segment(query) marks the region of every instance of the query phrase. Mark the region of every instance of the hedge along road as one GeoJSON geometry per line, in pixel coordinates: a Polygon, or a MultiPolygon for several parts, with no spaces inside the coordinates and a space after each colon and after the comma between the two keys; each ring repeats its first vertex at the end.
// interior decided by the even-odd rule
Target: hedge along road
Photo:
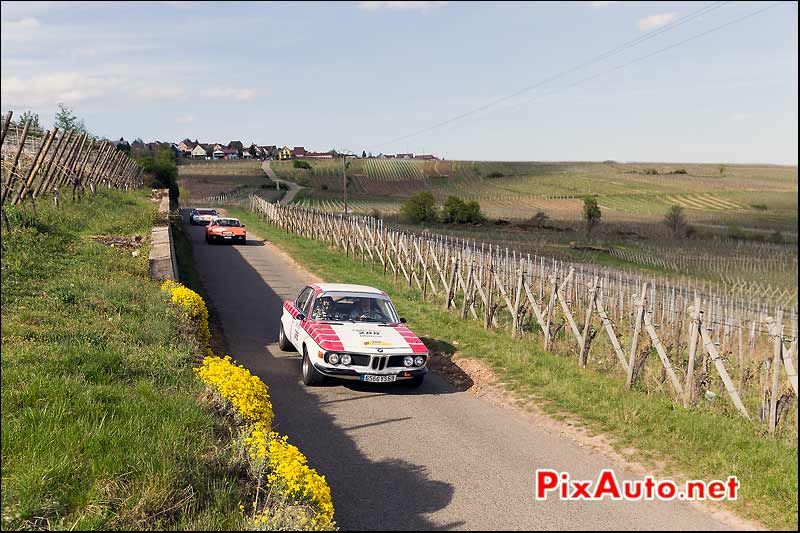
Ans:
{"type": "Polygon", "coordinates": [[[287,434],[309,459],[309,464],[326,477],[331,487],[338,525],[345,530],[416,529],[731,529],[686,502],[564,502],[551,498],[545,501],[534,501],[534,471],[540,467],[569,472],[573,480],[595,479],[602,468],[614,468],[620,478],[638,478],[603,455],[538,427],[520,413],[454,389],[436,374],[429,374],[423,386],[414,391],[403,387],[341,382],[308,389],[301,383],[301,362],[297,354],[282,353],[276,344],[283,299],[293,299],[306,284],[316,280],[272,245],[249,233],[248,246],[206,245],[203,227],[187,226],[193,243],[196,268],[220,320],[229,353],[268,384],[275,412],[275,430],[287,434]]]}

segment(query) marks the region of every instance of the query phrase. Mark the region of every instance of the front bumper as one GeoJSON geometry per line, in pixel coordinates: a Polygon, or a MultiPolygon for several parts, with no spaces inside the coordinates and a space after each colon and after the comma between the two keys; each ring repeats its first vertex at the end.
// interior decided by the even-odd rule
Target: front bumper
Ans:
{"type": "Polygon", "coordinates": [[[375,372],[366,367],[352,368],[324,367],[316,363],[312,362],[314,368],[326,377],[357,381],[361,381],[361,375],[378,375],[383,376],[396,375],[396,381],[408,380],[428,373],[428,368],[425,366],[419,368],[407,369],[400,369],[389,371],[383,371],[375,372]]]}
{"type": "Polygon", "coordinates": [[[209,237],[210,239],[224,241],[246,241],[246,235],[223,235],[211,233],[209,237]]]}

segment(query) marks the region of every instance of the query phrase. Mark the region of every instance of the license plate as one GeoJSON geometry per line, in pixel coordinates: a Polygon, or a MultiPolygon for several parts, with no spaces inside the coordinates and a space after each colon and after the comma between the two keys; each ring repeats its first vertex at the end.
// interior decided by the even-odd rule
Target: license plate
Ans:
{"type": "Polygon", "coordinates": [[[230,239],[233,237],[229,236],[224,236],[225,239],[230,239]]]}
{"type": "Polygon", "coordinates": [[[392,382],[396,381],[396,375],[362,375],[360,380],[367,382],[392,382]]]}

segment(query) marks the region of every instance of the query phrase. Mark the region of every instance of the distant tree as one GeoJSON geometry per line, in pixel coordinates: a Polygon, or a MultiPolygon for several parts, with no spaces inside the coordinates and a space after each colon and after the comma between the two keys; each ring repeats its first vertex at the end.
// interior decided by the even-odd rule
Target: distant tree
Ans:
{"type": "Polygon", "coordinates": [[[480,205],[475,201],[465,202],[460,198],[456,196],[449,196],[445,202],[442,214],[442,222],[447,223],[480,223],[486,220],[480,210],[480,205]]]}
{"type": "Polygon", "coordinates": [[[784,237],[780,231],[779,230],[775,230],[769,237],[769,242],[776,244],[781,244],[785,243],[785,241],[784,237]]]}
{"type": "Polygon", "coordinates": [[[666,214],[663,223],[669,228],[673,235],[674,238],[685,236],[688,225],[686,218],[684,214],[684,210],[682,206],[673,205],[666,214]]]}
{"type": "Polygon", "coordinates": [[[130,144],[121,137],[119,141],[116,145],[116,149],[130,155],[131,149],[131,148],[130,144]]]}
{"type": "Polygon", "coordinates": [[[600,208],[595,197],[584,197],[583,214],[583,218],[586,224],[587,232],[590,234],[595,227],[600,224],[602,215],[600,208]]]}
{"type": "Polygon", "coordinates": [[[362,151],[362,158],[366,158],[367,156],[367,155],[366,151],[362,151]]]}
{"type": "Polygon", "coordinates": [[[720,176],[724,175],[725,169],[726,171],[726,166],[724,165],[719,165],[718,169],[719,171],[720,176]]]}
{"type": "Polygon", "coordinates": [[[161,146],[156,149],[153,153],[146,153],[136,156],[136,160],[140,163],[147,177],[146,181],[146,185],[153,188],[165,188],[169,189],[171,198],[177,199],[179,192],[177,181],[178,170],[173,151],[170,148],[161,146]]]}
{"type": "Polygon", "coordinates": [[[542,211],[538,211],[534,216],[529,219],[529,223],[537,228],[541,228],[546,227],[549,223],[549,218],[547,214],[542,211]]]}
{"type": "Polygon", "coordinates": [[[75,130],[79,133],[88,133],[83,119],[78,118],[73,112],[73,110],[67,107],[62,103],[58,103],[58,110],[55,116],[55,122],[54,126],[58,128],[62,131],[66,131],[71,129],[75,130]]]}
{"type": "Polygon", "coordinates": [[[40,129],[41,127],[39,121],[39,115],[29,110],[27,110],[20,115],[19,119],[19,123],[23,125],[26,121],[30,120],[30,128],[40,129]]]}
{"type": "Polygon", "coordinates": [[[422,191],[413,194],[403,202],[400,211],[403,218],[410,222],[415,223],[436,222],[438,218],[435,199],[431,193],[427,191],[422,191]]]}
{"type": "Polygon", "coordinates": [[[312,169],[312,167],[307,161],[301,160],[294,160],[293,163],[293,167],[296,168],[310,170],[312,169]]]}

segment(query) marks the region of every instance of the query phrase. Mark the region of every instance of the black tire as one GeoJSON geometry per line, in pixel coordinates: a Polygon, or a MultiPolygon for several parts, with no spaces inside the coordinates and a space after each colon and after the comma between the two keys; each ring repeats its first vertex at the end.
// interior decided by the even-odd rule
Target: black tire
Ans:
{"type": "Polygon", "coordinates": [[[206,235],[205,239],[208,244],[211,244],[212,242],[211,238],[207,235],[206,235]]]}
{"type": "Polygon", "coordinates": [[[307,351],[304,346],[303,350],[302,371],[302,381],[307,386],[314,386],[322,384],[325,378],[313,365],[310,360],[307,351]]]}
{"type": "Polygon", "coordinates": [[[284,330],[282,323],[279,328],[279,338],[278,343],[281,350],[285,352],[292,352],[296,351],[296,350],[286,336],[284,330]]]}
{"type": "Polygon", "coordinates": [[[413,377],[410,379],[400,382],[405,386],[409,388],[417,388],[422,385],[424,381],[425,375],[422,375],[413,377]]]}

